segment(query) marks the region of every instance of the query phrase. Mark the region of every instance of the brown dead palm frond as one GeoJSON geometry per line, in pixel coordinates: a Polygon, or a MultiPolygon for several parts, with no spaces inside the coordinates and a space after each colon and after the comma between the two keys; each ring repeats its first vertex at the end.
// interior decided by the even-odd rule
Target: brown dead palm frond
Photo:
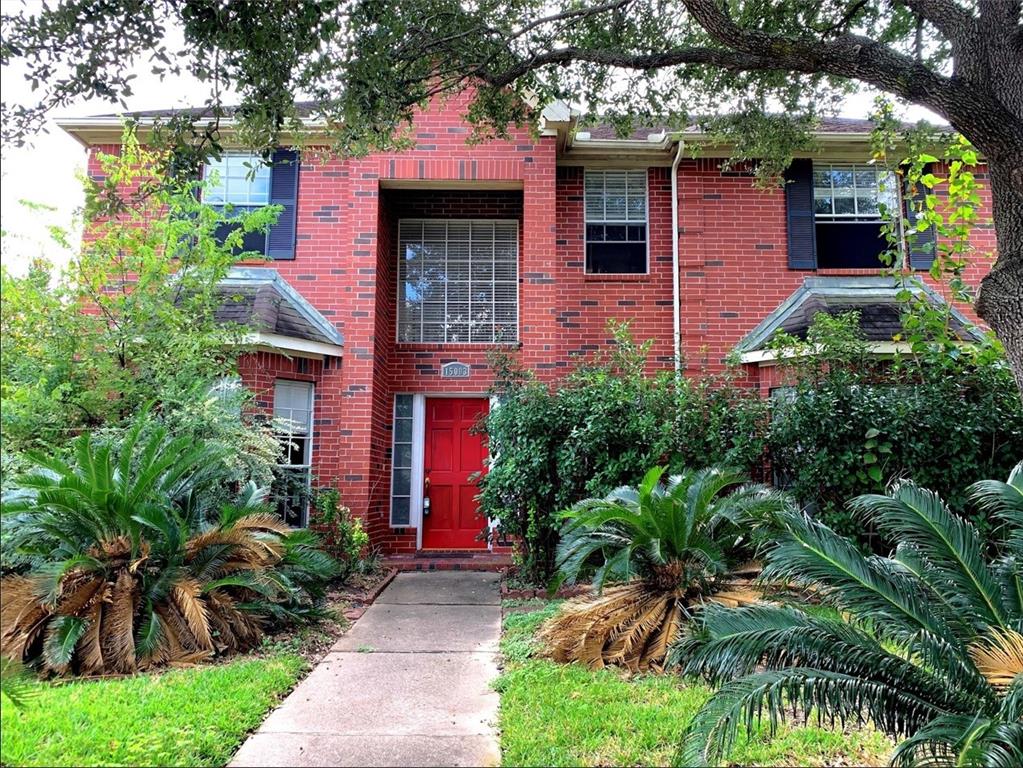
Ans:
{"type": "Polygon", "coordinates": [[[221,590],[212,590],[208,596],[210,617],[221,623],[226,628],[233,640],[229,645],[230,649],[236,651],[245,650],[257,646],[262,636],[262,629],[258,620],[253,614],[242,612],[236,606],[235,601],[221,590]]]}
{"type": "Polygon", "coordinates": [[[85,572],[80,572],[67,575],[62,581],[57,599],[55,612],[60,615],[69,616],[78,616],[89,612],[93,603],[103,599],[106,582],[102,576],[85,572]]]}
{"type": "Polygon", "coordinates": [[[0,581],[0,615],[2,619],[0,638],[0,654],[19,661],[27,659],[44,631],[52,611],[40,602],[38,580],[20,576],[9,576],[0,581]]]}
{"type": "Polygon", "coordinates": [[[1010,628],[1001,629],[992,628],[987,635],[970,646],[969,653],[978,670],[996,690],[1004,691],[1018,677],[1023,674],[1023,635],[1010,628]]]}
{"type": "Polygon", "coordinates": [[[234,522],[230,529],[235,530],[253,530],[268,531],[277,534],[286,535],[292,532],[292,528],[277,515],[266,513],[258,513],[244,516],[234,522]]]}
{"type": "Polygon", "coordinates": [[[197,644],[197,650],[213,650],[213,643],[210,633],[209,621],[205,604],[201,596],[201,585],[191,577],[180,580],[174,584],[171,590],[171,595],[197,644]]]}
{"type": "Polygon", "coordinates": [[[635,671],[661,668],[667,657],[669,647],[679,638],[693,608],[708,599],[736,606],[759,600],[759,593],[752,589],[749,577],[755,575],[757,568],[741,559],[750,556],[749,531],[766,517],[788,507],[790,499],[764,486],[746,484],[740,472],[718,467],[685,471],[665,479],[664,467],[650,469],[636,487],[620,487],[604,497],[582,500],[562,514],[566,521],[557,550],[558,576],[551,586],[574,581],[592,567],[596,596],[568,601],[542,631],[552,658],[561,661],[578,661],[597,667],[614,663],[635,671]],[[731,573],[731,566],[741,562],[741,574],[731,573]],[[603,590],[608,581],[618,581],[620,585],[603,590]]]}
{"type": "Polygon", "coordinates": [[[87,624],[84,634],[80,639],[76,649],[80,673],[89,675],[102,673],[105,667],[101,636],[102,621],[104,609],[106,604],[102,599],[93,604],[87,616],[87,624]]]}
{"type": "Polygon", "coordinates": [[[186,561],[190,562],[205,548],[213,546],[223,546],[230,547],[230,559],[247,562],[256,568],[264,568],[279,563],[283,555],[283,546],[272,537],[263,537],[251,529],[213,529],[190,538],[186,545],[186,561]]]}
{"type": "Polygon", "coordinates": [[[118,674],[124,674],[134,672],[136,668],[134,633],[134,618],[137,594],[137,581],[125,568],[119,572],[113,586],[108,603],[103,613],[100,631],[103,656],[108,670],[118,674]]]}
{"type": "Polygon", "coordinates": [[[627,584],[608,588],[601,595],[580,597],[567,601],[559,612],[543,626],[539,636],[550,658],[559,662],[580,662],[594,668],[610,665],[620,665],[634,672],[661,669],[670,646],[678,639],[691,610],[704,600],[735,606],[757,603],[764,597],[760,592],[745,587],[734,589],[725,581],[722,585],[724,599],[718,594],[689,596],[681,589],[664,591],[640,579],[627,584]]]}

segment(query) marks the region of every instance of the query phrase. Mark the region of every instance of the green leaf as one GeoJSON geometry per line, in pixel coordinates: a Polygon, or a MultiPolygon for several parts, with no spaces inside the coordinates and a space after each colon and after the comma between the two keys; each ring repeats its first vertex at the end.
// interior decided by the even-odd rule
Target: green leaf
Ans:
{"type": "Polygon", "coordinates": [[[54,620],[44,645],[44,658],[49,666],[56,669],[65,668],[70,663],[75,647],[87,628],[88,622],[83,618],[71,616],[60,616],[54,620]]]}
{"type": "Polygon", "coordinates": [[[877,465],[873,465],[867,469],[867,473],[870,478],[876,482],[881,482],[883,479],[883,474],[881,469],[877,465]]]}

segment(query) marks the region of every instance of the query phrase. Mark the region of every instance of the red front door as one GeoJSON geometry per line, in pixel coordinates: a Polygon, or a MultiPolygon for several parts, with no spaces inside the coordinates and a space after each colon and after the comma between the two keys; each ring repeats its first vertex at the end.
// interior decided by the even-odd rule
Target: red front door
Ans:
{"type": "Polygon", "coordinates": [[[424,497],[430,500],[428,515],[424,513],[422,547],[426,549],[478,549],[487,547],[486,541],[478,538],[487,524],[480,512],[476,497],[479,491],[473,479],[474,475],[482,471],[487,453],[483,435],[470,433],[480,416],[488,412],[489,402],[486,398],[426,398],[424,466],[424,497]]]}

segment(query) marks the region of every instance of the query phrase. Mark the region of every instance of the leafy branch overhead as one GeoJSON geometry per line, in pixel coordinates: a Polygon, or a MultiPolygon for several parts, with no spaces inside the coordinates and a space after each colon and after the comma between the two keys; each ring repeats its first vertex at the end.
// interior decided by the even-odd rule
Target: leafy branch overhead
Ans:
{"type": "Polygon", "coordinates": [[[979,10],[948,0],[836,0],[814,3],[624,0],[563,5],[527,0],[465,4],[447,0],[422,0],[398,4],[331,0],[312,2],[221,3],[199,0],[154,2],[70,0],[38,14],[27,10],[4,14],[3,63],[19,63],[40,94],[32,105],[4,104],[10,119],[4,138],[24,138],[50,110],[73,105],[81,97],[101,97],[115,103],[133,94],[133,70],[144,57],[154,73],[167,77],[187,71],[209,85],[210,115],[217,116],[219,94],[230,88],[242,97],[237,114],[267,141],[299,114],[294,98],[308,97],[312,115],[328,121],[346,138],[384,140],[432,96],[481,85],[472,117],[500,133],[510,121],[529,119],[528,105],[566,97],[625,119],[666,118],[681,128],[697,111],[714,112],[724,105],[759,111],[774,102],[787,114],[809,115],[859,81],[934,110],[990,154],[1021,139],[1020,98],[1007,86],[1023,77],[1023,60],[1007,55],[1018,46],[1019,2],[981,3],[979,10]],[[180,51],[170,48],[167,33],[180,25],[186,42],[180,51]],[[980,113],[986,130],[982,137],[967,130],[980,113]]]}

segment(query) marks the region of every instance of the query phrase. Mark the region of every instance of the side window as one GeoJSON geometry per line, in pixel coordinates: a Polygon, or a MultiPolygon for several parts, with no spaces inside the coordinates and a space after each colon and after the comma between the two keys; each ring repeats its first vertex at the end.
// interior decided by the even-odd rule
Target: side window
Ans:
{"type": "Polygon", "coordinates": [[[647,272],[647,170],[586,170],[585,175],[585,269],[588,274],[641,274],[647,272]]]}
{"type": "Polygon", "coordinates": [[[397,394],[394,403],[392,447],[392,475],[390,523],[392,527],[403,527],[410,525],[411,515],[411,487],[413,456],[413,396],[409,394],[397,394]]]}
{"type": "Polygon", "coordinates": [[[308,382],[277,380],[274,390],[274,428],[281,446],[281,455],[272,492],[272,497],[282,518],[290,525],[303,528],[308,522],[308,506],[311,481],[311,458],[313,427],[313,385],[308,382]]]}
{"type": "Polygon", "coordinates": [[[233,220],[245,212],[271,204],[281,206],[277,221],[269,228],[269,232],[256,231],[245,234],[240,252],[256,252],[277,260],[295,258],[299,162],[298,152],[292,150],[278,149],[272,153],[270,165],[251,153],[234,152],[226,153],[219,159],[212,159],[204,166],[203,177],[206,183],[204,202],[223,211],[224,219],[216,234],[222,242],[238,224],[233,220]]]}

